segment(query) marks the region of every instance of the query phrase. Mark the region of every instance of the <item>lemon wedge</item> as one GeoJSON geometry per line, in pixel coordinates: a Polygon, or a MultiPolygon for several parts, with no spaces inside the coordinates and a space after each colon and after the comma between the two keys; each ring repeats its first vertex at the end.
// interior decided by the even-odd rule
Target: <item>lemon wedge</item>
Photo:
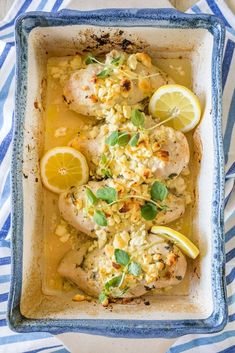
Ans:
{"type": "Polygon", "coordinates": [[[86,159],[82,153],[75,149],[71,147],[58,147],[48,150],[42,158],[40,165],[42,181],[46,188],[56,193],[60,193],[64,191],[68,188],[72,186],[78,186],[87,183],[89,176],[89,170],[88,165],[86,159]]]}
{"type": "Polygon", "coordinates": [[[189,257],[194,259],[198,256],[199,252],[199,249],[185,236],[179,232],[172,229],[168,227],[162,226],[154,226],[151,228],[151,232],[158,235],[162,236],[167,239],[173,242],[177,247],[181,249],[183,253],[189,257]]]}
{"type": "Polygon", "coordinates": [[[162,86],[154,92],[150,100],[149,107],[149,111],[152,116],[156,118],[159,118],[162,123],[164,120],[167,125],[175,129],[183,132],[187,132],[193,129],[197,125],[200,120],[201,114],[201,108],[199,100],[195,94],[191,90],[181,85],[175,84],[171,84],[162,86]]]}

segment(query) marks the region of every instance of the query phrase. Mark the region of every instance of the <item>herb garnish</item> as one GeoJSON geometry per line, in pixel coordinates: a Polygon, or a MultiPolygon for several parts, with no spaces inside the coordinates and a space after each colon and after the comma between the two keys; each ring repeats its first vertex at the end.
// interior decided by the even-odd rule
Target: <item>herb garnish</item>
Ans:
{"type": "Polygon", "coordinates": [[[130,257],[127,252],[120,249],[115,249],[114,255],[115,257],[115,261],[119,264],[125,266],[129,263],[130,259],[130,257]]]}
{"type": "Polygon", "coordinates": [[[112,278],[108,281],[105,284],[104,288],[108,291],[113,288],[119,287],[123,281],[123,274],[122,274],[118,276],[116,276],[112,278]]]}
{"type": "Polygon", "coordinates": [[[123,133],[119,133],[118,140],[118,145],[121,146],[126,146],[128,143],[130,139],[130,134],[126,132],[121,132],[123,133]]]}
{"type": "Polygon", "coordinates": [[[96,194],[97,198],[105,201],[109,204],[117,200],[117,193],[115,189],[111,187],[105,186],[107,187],[105,187],[98,189],[96,194]]]}
{"type": "Polygon", "coordinates": [[[96,73],[96,77],[101,78],[105,78],[109,76],[110,76],[111,72],[111,70],[107,68],[103,70],[97,74],[96,73]]]}
{"type": "Polygon", "coordinates": [[[165,184],[162,183],[158,181],[156,181],[152,184],[150,192],[152,200],[157,201],[162,201],[166,198],[168,194],[168,190],[165,184]]]}
{"type": "Polygon", "coordinates": [[[129,142],[129,145],[133,147],[137,146],[139,140],[140,134],[139,133],[135,133],[137,134],[133,135],[129,142]]]}
{"type": "Polygon", "coordinates": [[[104,213],[105,212],[103,212],[99,210],[95,210],[94,214],[93,219],[95,223],[101,226],[107,226],[108,222],[107,224],[107,219],[104,213]]]}
{"type": "MultiPolygon", "coordinates": [[[[103,187],[97,190],[96,195],[88,188],[86,188],[86,194],[88,201],[89,205],[96,205],[100,199],[104,201],[109,205],[103,207],[111,206],[118,202],[122,202],[129,199],[140,199],[146,202],[141,206],[140,211],[141,209],[141,215],[145,220],[150,221],[154,219],[159,211],[166,211],[169,207],[166,205],[162,205],[155,200],[159,200],[162,201],[166,196],[168,192],[165,186],[159,182],[159,183],[165,187],[159,186],[156,181],[151,188],[151,195],[152,199],[150,199],[140,195],[128,195],[125,197],[118,199],[117,191],[113,188],[108,186],[103,187]]],[[[106,217],[103,211],[96,209],[93,217],[93,221],[97,224],[101,226],[107,226],[108,222],[106,217]]],[[[116,262],[119,264],[119,257],[116,262]]],[[[119,253],[117,256],[121,256],[119,253]]]]}
{"type": "Polygon", "coordinates": [[[104,154],[102,154],[101,157],[101,164],[105,165],[108,161],[108,157],[104,154]]]}
{"type": "Polygon", "coordinates": [[[145,204],[141,206],[141,213],[142,217],[146,220],[151,220],[155,219],[156,216],[158,211],[157,208],[157,206],[151,202],[145,202],[145,204]]]}
{"type": "Polygon", "coordinates": [[[139,263],[135,262],[131,262],[128,266],[128,272],[131,274],[135,276],[139,276],[140,275],[142,271],[141,266],[139,263]]]}
{"type": "Polygon", "coordinates": [[[105,302],[106,300],[107,298],[108,300],[108,297],[103,290],[99,295],[99,303],[101,303],[101,304],[105,302]]]}
{"type": "Polygon", "coordinates": [[[95,63],[97,63],[97,61],[92,55],[88,55],[85,60],[85,64],[87,65],[95,63]]]}
{"type": "Polygon", "coordinates": [[[131,136],[131,134],[127,132],[123,131],[119,132],[120,131],[114,131],[105,139],[106,144],[112,147],[116,145],[122,146],[123,147],[127,145],[128,143],[133,147],[137,145],[139,139],[139,135],[138,133],[131,136]]]}
{"type": "MultiPolygon", "coordinates": [[[[89,205],[94,205],[100,200],[105,201],[108,205],[103,207],[105,208],[119,202],[122,202],[129,199],[140,199],[146,202],[141,206],[141,213],[142,217],[146,220],[153,220],[156,216],[159,211],[165,211],[168,209],[168,205],[163,205],[156,201],[163,201],[166,197],[168,193],[167,187],[163,184],[157,181],[155,181],[152,186],[150,191],[151,195],[151,199],[145,197],[140,195],[128,195],[125,197],[118,199],[117,191],[114,188],[107,186],[98,189],[96,195],[88,188],[86,189],[86,193],[89,205]]],[[[95,210],[94,214],[93,219],[95,223],[101,226],[107,226],[107,220],[105,214],[100,210],[95,210]]],[[[119,265],[119,259],[117,262],[119,265]]]]}
{"type": "Polygon", "coordinates": [[[108,178],[112,178],[112,174],[110,170],[108,169],[103,168],[102,170],[101,168],[101,173],[102,173],[104,177],[108,178]]]}
{"type": "Polygon", "coordinates": [[[95,205],[98,201],[98,199],[92,191],[87,187],[86,190],[86,195],[88,202],[89,205],[95,205]]]}
{"type": "Polygon", "coordinates": [[[118,142],[119,132],[117,131],[113,131],[115,132],[112,132],[106,140],[105,143],[111,146],[115,146],[118,142]]]}
{"type": "MultiPolygon", "coordinates": [[[[99,296],[99,302],[101,303],[105,303],[111,293],[113,288],[120,288],[122,285],[124,281],[125,277],[127,273],[131,274],[136,277],[140,275],[142,271],[141,266],[140,264],[134,261],[131,261],[130,255],[125,251],[121,249],[115,249],[114,253],[115,261],[122,266],[122,271],[120,275],[113,277],[105,283],[104,287],[102,291],[99,296]]],[[[128,291],[129,287],[127,286],[121,290],[118,296],[120,297],[122,296],[128,291]]]]}
{"type": "Polygon", "coordinates": [[[122,58],[120,55],[119,57],[112,59],[111,64],[115,66],[119,66],[120,63],[122,58]]]}
{"type": "Polygon", "coordinates": [[[138,127],[142,127],[144,126],[145,118],[145,114],[138,109],[135,109],[131,111],[131,120],[134,126],[138,127]]]}

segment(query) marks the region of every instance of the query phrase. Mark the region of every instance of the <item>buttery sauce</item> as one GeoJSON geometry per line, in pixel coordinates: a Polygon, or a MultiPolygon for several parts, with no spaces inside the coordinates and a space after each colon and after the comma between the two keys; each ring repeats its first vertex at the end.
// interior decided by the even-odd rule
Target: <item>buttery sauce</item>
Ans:
{"type": "MultiPolygon", "coordinates": [[[[55,233],[55,229],[60,220],[58,205],[58,196],[45,189],[44,190],[44,250],[43,273],[43,293],[50,295],[59,295],[72,288],[67,281],[63,280],[57,272],[58,265],[63,256],[72,246],[77,241],[76,237],[71,236],[67,241],[62,242],[55,233]]],[[[69,142],[77,133],[85,123],[90,125],[94,124],[94,118],[85,117],[68,109],[68,107],[63,99],[62,88],[58,80],[54,79],[48,75],[47,80],[45,119],[45,139],[44,152],[56,146],[66,146],[69,142]]],[[[156,65],[172,77],[174,81],[191,89],[191,64],[190,59],[179,56],[175,58],[157,58],[153,60],[156,65]]],[[[185,214],[181,218],[176,221],[169,225],[191,238],[192,234],[192,217],[193,199],[191,204],[187,206],[185,214]]],[[[193,191],[193,182],[192,178],[193,170],[192,160],[193,152],[192,131],[186,135],[190,146],[191,159],[189,167],[191,171],[190,175],[185,179],[188,186],[188,190],[193,191]]],[[[174,288],[174,295],[185,295],[188,293],[189,281],[189,265],[185,278],[182,283],[174,288]]]]}

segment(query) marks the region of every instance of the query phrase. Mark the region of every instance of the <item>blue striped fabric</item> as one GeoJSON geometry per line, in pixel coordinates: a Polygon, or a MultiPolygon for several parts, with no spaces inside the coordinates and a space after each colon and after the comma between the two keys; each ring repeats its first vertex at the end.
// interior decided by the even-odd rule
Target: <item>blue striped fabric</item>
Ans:
{"type": "MultiPolygon", "coordinates": [[[[15,55],[13,26],[15,18],[20,14],[31,10],[55,11],[68,6],[70,0],[17,0],[5,18],[0,24],[0,155],[0,352],[26,352],[30,353],[42,352],[46,353],[51,352],[68,352],[57,338],[47,333],[16,334],[8,329],[5,318],[10,276],[10,245],[11,223],[10,213],[11,209],[10,190],[10,167],[12,132],[12,126],[14,118],[14,67],[15,55]]],[[[221,333],[199,336],[189,335],[179,338],[167,353],[191,352],[196,353],[230,353],[235,352],[235,237],[235,188],[234,184],[235,172],[235,131],[234,127],[235,117],[235,17],[224,1],[204,0],[197,3],[189,12],[200,13],[213,13],[224,21],[227,31],[224,53],[222,78],[223,90],[223,112],[224,149],[226,164],[226,192],[225,196],[226,244],[226,275],[229,309],[229,323],[221,333]]]]}

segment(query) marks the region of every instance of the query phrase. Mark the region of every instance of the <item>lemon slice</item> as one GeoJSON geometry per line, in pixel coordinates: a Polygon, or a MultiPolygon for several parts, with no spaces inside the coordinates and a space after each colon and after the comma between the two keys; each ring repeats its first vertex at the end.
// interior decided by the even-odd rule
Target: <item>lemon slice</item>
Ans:
{"type": "Polygon", "coordinates": [[[60,193],[64,191],[68,188],[72,186],[78,186],[84,184],[88,181],[89,175],[89,170],[88,165],[86,159],[82,153],[73,148],[69,147],[56,147],[46,152],[42,158],[40,163],[42,180],[45,187],[52,191],[56,193],[60,193]]]}
{"type": "Polygon", "coordinates": [[[150,229],[152,233],[157,234],[166,238],[173,242],[177,247],[181,249],[183,253],[187,255],[189,257],[194,259],[198,256],[199,252],[199,249],[185,236],[179,232],[176,231],[168,227],[162,226],[154,226],[150,229]]]}
{"type": "Polygon", "coordinates": [[[160,119],[161,122],[166,121],[167,125],[175,129],[183,132],[187,132],[194,128],[198,123],[200,119],[201,115],[201,109],[199,100],[195,94],[191,90],[181,85],[175,84],[171,84],[162,86],[154,92],[150,100],[149,107],[149,111],[152,116],[160,119]]]}

